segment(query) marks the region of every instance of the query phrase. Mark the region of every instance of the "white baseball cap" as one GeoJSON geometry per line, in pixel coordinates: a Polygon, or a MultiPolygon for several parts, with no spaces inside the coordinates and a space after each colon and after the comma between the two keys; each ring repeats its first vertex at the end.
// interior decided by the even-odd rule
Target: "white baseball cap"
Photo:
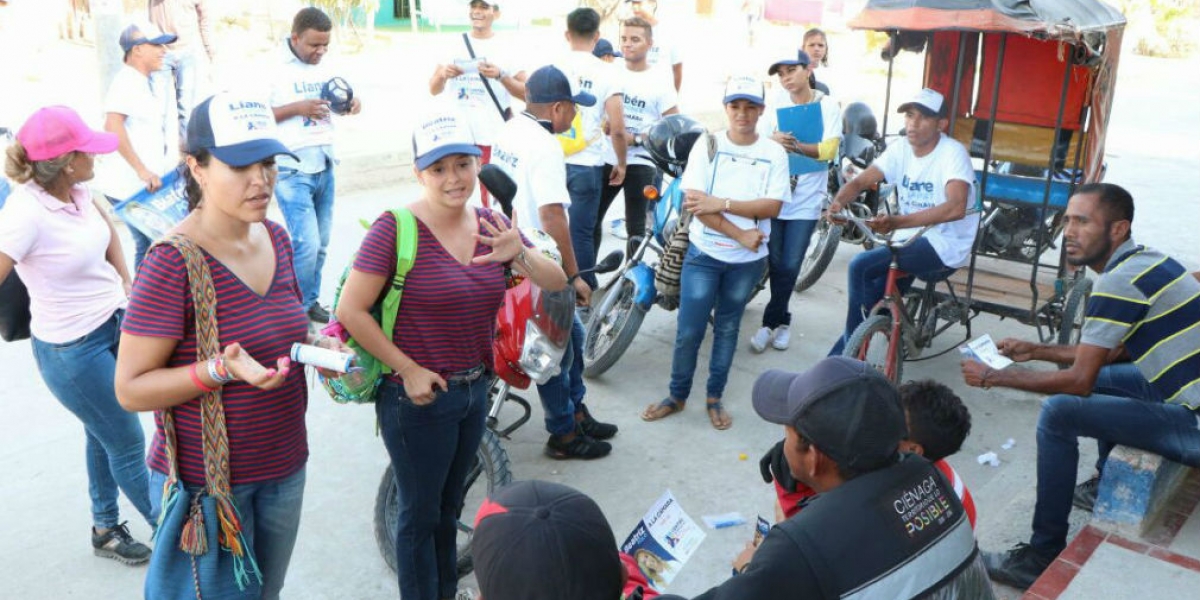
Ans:
{"type": "Polygon", "coordinates": [[[462,154],[481,157],[481,151],[475,144],[473,136],[467,123],[458,113],[444,109],[436,109],[419,120],[412,137],[415,165],[418,170],[423,170],[444,157],[455,154],[462,154]]]}
{"type": "Polygon", "coordinates": [[[723,103],[727,104],[740,99],[747,100],[760,106],[765,106],[765,91],[763,83],[756,78],[749,76],[732,76],[727,83],[723,103]]]}
{"type": "Polygon", "coordinates": [[[906,112],[909,107],[915,107],[928,117],[943,117],[944,98],[942,94],[930,88],[924,88],[911,97],[899,106],[898,112],[902,113],[906,112]]]}
{"type": "Polygon", "coordinates": [[[228,92],[221,92],[205,100],[196,106],[189,121],[187,131],[187,153],[193,154],[201,150],[208,150],[222,162],[235,167],[247,166],[276,155],[285,155],[297,159],[279,140],[274,116],[266,100],[232,95],[228,92]]]}

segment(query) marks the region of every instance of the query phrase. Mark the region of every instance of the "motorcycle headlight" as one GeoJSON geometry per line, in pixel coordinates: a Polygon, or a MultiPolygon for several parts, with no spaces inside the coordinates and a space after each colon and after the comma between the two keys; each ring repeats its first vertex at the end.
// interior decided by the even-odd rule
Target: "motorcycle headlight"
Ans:
{"type": "Polygon", "coordinates": [[[543,333],[531,319],[526,322],[526,330],[522,352],[519,362],[526,375],[537,384],[542,384],[561,372],[561,361],[565,351],[565,347],[556,347],[543,333]]]}
{"type": "Polygon", "coordinates": [[[848,159],[844,159],[842,165],[842,174],[845,181],[850,181],[860,173],[860,169],[856,166],[848,159]]]}

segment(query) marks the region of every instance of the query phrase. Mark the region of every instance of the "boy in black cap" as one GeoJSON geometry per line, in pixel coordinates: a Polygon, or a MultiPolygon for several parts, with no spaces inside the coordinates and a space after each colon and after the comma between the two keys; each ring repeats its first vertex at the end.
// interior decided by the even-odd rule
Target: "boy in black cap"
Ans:
{"type": "Polygon", "coordinates": [[[818,492],[798,515],[775,526],[757,548],[749,547],[735,564],[740,574],[696,598],[706,599],[767,599],[869,597],[904,599],[929,596],[986,599],[994,598],[963,507],[942,475],[920,456],[898,454],[898,445],[906,435],[905,417],[897,391],[883,375],[861,361],[832,356],[800,375],[771,369],[757,378],[752,395],[754,408],[763,419],[786,426],[784,451],[791,474],[818,492]]]}
{"type": "Polygon", "coordinates": [[[632,558],[618,551],[611,527],[597,504],[583,493],[563,485],[541,481],[522,481],[495,491],[482,505],[477,515],[473,543],[473,561],[483,600],[648,600],[658,596],[641,575],[632,558]]]}

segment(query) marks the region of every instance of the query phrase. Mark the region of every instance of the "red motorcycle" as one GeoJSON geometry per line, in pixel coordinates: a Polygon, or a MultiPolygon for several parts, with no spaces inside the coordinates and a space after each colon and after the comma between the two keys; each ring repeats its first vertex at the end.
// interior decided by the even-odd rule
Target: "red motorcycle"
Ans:
{"type": "MultiPolygon", "coordinates": [[[[568,346],[574,318],[575,294],[573,286],[568,285],[561,291],[544,291],[527,278],[510,285],[497,316],[495,337],[493,341],[493,378],[489,395],[489,409],[476,463],[467,476],[463,505],[459,507],[457,569],[460,577],[472,571],[471,546],[474,516],[483,500],[494,489],[510,483],[513,478],[508,457],[500,441],[530,420],[532,410],[529,402],[512,391],[527,389],[531,383],[542,384],[561,373],[561,363],[568,346]],[[503,429],[499,427],[501,410],[510,402],[519,406],[520,415],[503,429]]],[[[398,513],[398,497],[395,479],[389,465],[385,470],[377,492],[375,504],[375,535],[381,553],[391,570],[396,570],[395,544],[398,513]]],[[[484,165],[479,175],[480,181],[503,206],[510,207],[517,186],[508,175],[494,165],[484,165]]],[[[604,273],[616,270],[621,265],[622,251],[614,251],[588,272],[604,273]]],[[[534,247],[548,254],[557,252],[553,245],[544,245],[541,240],[550,238],[534,235],[534,247]]]]}

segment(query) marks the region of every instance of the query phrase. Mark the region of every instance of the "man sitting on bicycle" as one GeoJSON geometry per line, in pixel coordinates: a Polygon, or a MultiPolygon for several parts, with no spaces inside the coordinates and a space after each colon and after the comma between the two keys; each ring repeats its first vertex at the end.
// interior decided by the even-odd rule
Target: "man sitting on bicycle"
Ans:
{"type": "MultiPolygon", "coordinates": [[[[876,232],[886,234],[898,229],[932,226],[921,239],[904,248],[896,250],[900,268],[909,275],[928,280],[944,279],[968,262],[978,225],[978,214],[968,214],[969,200],[974,197],[974,171],[967,150],[957,141],[942,133],[949,119],[942,94],[926,87],[901,105],[898,112],[905,114],[905,138],[894,142],[871,166],[841,188],[828,209],[830,218],[834,218],[863,191],[885,180],[896,183],[900,215],[877,215],[867,223],[876,232]]],[[[840,355],[853,332],[884,294],[892,254],[888,247],[881,247],[859,254],[850,263],[848,274],[849,305],[844,332],[830,351],[830,356],[840,355]]],[[[906,277],[900,285],[911,285],[912,277],[906,277]]]]}

